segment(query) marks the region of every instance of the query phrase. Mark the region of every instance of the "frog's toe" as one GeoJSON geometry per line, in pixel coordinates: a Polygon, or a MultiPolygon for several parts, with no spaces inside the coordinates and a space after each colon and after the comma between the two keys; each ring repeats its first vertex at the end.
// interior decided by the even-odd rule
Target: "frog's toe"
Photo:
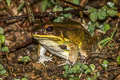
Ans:
{"type": "Polygon", "coordinates": [[[70,63],[67,59],[66,61],[58,65],[59,66],[63,66],[67,64],[71,64],[70,63]]]}
{"type": "Polygon", "coordinates": [[[41,64],[45,65],[44,62],[52,61],[52,58],[45,56],[40,56],[39,61],[38,59],[38,63],[43,63],[41,64]]]}

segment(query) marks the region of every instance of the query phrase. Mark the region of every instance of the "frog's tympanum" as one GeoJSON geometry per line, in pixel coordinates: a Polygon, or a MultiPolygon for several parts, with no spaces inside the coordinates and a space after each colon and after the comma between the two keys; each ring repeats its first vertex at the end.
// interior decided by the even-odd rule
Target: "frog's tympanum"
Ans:
{"type": "Polygon", "coordinates": [[[53,60],[49,57],[45,56],[46,50],[50,52],[52,54],[60,57],[65,59],[73,64],[77,61],[78,55],[80,52],[80,55],[86,57],[91,53],[92,47],[94,41],[93,41],[91,36],[89,32],[81,25],[80,24],[66,23],[62,24],[64,23],[48,23],[46,24],[37,31],[37,34],[35,34],[34,33],[33,38],[38,40],[38,41],[42,46],[40,50],[40,57],[39,62],[43,63],[44,65],[44,61],[49,61],[53,60]]]}

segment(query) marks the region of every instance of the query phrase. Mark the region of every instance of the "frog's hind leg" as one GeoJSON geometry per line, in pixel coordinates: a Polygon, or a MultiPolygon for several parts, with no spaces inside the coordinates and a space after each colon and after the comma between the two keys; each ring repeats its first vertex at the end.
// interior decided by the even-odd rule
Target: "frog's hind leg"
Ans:
{"type": "Polygon", "coordinates": [[[45,65],[44,62],[47,61],[45,62],[52,61],[52,58],[51,58],[47,56],[45,56],[46,50],[45,48],[41,46],[41,48],[39,44],[40,49],[38,49],[39,54],[40,52],[40,57],[38,61],[38,63],[43,63],[41,64],[45,65]]]}

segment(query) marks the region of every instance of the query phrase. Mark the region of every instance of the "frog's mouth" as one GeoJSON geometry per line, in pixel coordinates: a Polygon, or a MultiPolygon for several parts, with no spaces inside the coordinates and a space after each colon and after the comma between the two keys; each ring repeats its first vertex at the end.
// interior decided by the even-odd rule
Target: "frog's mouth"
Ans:
{"type": "Polygon", "coordinates": [[[69,51],[61,48],[60,45],[63,44],[64,44],[64,39],[58,36],[50,35],[33,35],[34,38],[38,40],[39,43],[51,53],[60,57],[65,58],[63,59],[68,59],[69,57],[69,51]]]}

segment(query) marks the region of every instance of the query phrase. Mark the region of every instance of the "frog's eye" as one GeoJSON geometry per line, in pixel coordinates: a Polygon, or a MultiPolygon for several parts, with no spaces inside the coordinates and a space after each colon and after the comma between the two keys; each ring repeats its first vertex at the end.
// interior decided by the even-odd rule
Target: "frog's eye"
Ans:
{"type": "Polygon", "coordinates": [[[53,27],[52,26],[48,26],[46,29],[46,31],[50,32],[53,31],[53,27]]]}

